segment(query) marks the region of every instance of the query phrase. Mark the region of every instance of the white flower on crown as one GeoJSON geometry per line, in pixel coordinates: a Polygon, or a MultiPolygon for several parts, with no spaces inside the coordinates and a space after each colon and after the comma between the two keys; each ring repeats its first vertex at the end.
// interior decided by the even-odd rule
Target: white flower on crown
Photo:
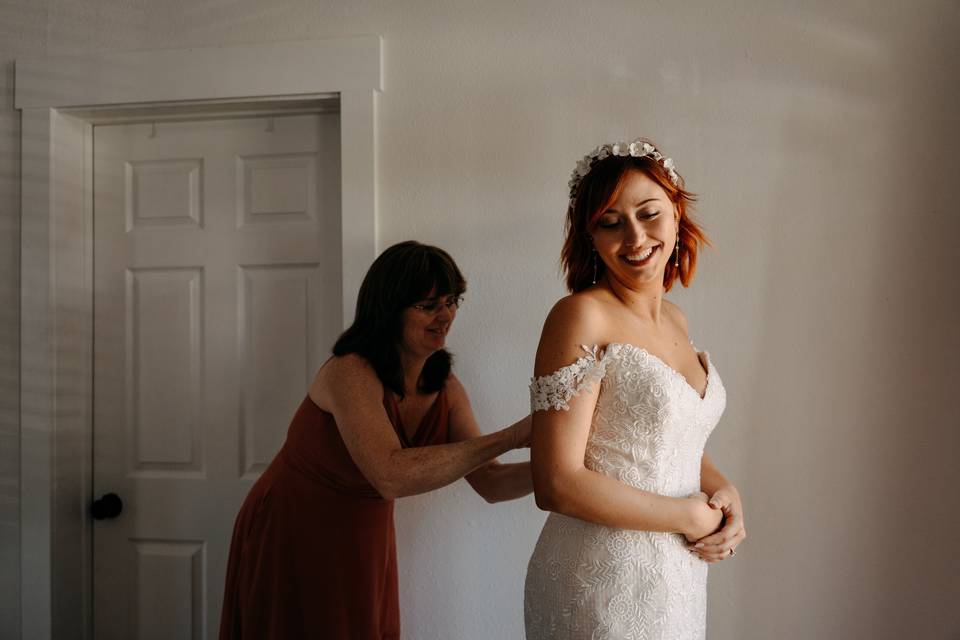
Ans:
{"type": "Polygon", "coordinates": [[[600,145],[579,161],[574,170],[568,183],[571,203],[574,201],[579,184],[590,172],[595,164],[611,156],[640,158],[649,156],[662,165],[674,185],[680,187],[680,179],[672,159],[666,158],[649,142],[638,139],[630,143],[622,142],[600,145]]]}
{"type": "Polygon", "coordinates": [[[591,168],[591,163],[589,159],[585,158],[578,162],[576,169],[576,173],[582,178],[586,176],[589,172],[591,168]]]}

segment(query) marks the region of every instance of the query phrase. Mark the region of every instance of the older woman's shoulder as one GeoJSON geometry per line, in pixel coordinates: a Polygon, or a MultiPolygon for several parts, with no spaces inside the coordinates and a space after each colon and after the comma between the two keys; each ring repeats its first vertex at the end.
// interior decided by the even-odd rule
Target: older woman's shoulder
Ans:
{"type": "Polygon", "coordinates": [[[465,403],[469,405],[469,397],[465,388],[462,383],[453,372],[450,372],[444,383],[444,392],[446,393],[448,401],[452,407],[459,407],[465,403]]]}
{"type": "Polygon", "coordinates": [[[374,368],[366,358],[356,353],[349,353],[341,356],[332,356],[319,370],[312,386],[317,391],[325,390],[374,391],[378,389],[382,390],[382,384],[374,368]]]}
{"type": "Polygon", "coordinates": [[[328,361],[321,367],[321,371],[328,371],[332,373],[349,373],[367,371],[373,371],[373,367],[366,358],[357,353],[349,353],[339,356],[335,355],[330,357],[328,361]]]}

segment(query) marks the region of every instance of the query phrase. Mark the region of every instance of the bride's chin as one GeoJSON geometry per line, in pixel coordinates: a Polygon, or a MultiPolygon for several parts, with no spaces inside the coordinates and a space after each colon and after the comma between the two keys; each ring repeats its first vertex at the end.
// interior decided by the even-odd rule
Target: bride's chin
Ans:
{"type": "Polygon", "coordinates": [[[632,290],[645,288],[652,282],[663,282],[664,270],[645,270],[641,272],[627,273],[616,273],[610,274],[608,271],[608,277],[612,277],[618,284],[632,290]]]}

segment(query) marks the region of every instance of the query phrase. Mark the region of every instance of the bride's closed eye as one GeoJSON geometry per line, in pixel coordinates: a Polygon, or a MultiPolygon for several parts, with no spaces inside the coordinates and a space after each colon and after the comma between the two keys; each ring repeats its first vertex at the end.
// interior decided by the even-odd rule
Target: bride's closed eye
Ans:
{"type": "MultiPolygon", "coordinates": [[[[601,217],[597,226],[604,229],[610,229],[615,228],[621,224],[621,221],[619,217],[601,217]]],[[[648,221],[656,219],[660,215],[660,211],[652,211],[650,212],[645,212],[637,213],[637,219],[641,221],[648,221]]]]}
{"type": "Polygon", "coordinates": [[[601,217],[598,223],[599,227],[607,229],[617,227],[620,223],[620,217],[615,215],[606,215],[601,217]]]}

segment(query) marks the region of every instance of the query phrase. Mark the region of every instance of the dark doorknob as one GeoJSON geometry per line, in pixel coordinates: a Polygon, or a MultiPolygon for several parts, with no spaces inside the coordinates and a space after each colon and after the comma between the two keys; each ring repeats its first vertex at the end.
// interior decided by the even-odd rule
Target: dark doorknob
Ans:
{"type": "Polygon", "coordinates": [[[115,518],[123,511],[123,502],[117,494],[113,493],[107,493],[92,503],[90,510],[92,517],[98,520],[115,518]]]}

